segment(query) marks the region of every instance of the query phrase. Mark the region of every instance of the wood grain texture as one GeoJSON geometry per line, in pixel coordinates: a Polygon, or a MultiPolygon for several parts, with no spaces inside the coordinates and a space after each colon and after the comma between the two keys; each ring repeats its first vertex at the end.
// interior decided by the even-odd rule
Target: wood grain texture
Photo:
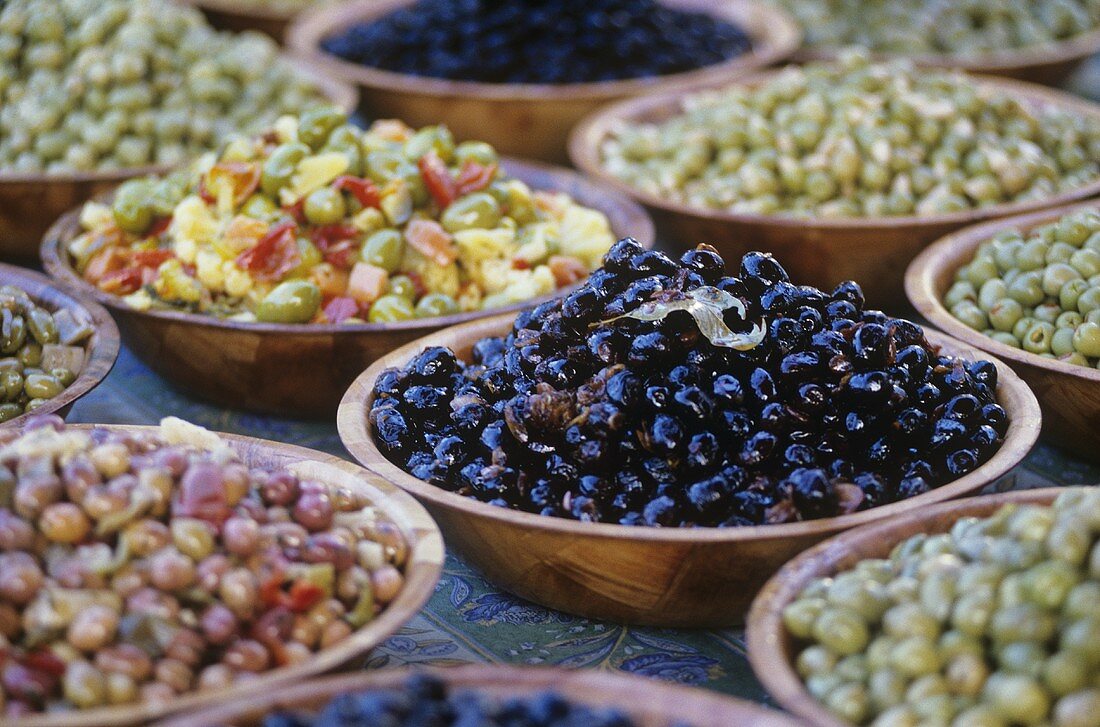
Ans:
{"type": "Polygon", "coordinates": [[[783,714],[752,703],[700,689],[671,684],[652,679],[605,671],[573,671],[555,668],[490,665],[470,665],[455,668],[418,670],[394,669],[319,679],[252,699],[236,699],[221,706],[164,722],[158,727],[187,727],[200,724],[206,727],[259,727],[264,715],[276,710],[317,711],[335,696],[344,693],[398,687],[413,673],[432,673],[457,690],[473,689],[491,699],[505,699],[534,695],[551,689],[574,702],[600,708],[617,708],[629,714],[640,727],[672,727],[677,724],[695,727],[794,727],[802,723],[783,714]]]}
{"type": "Polygon", "coordinates": [[[0,427],[22,427],[31,416],[52,413],[65,417],[74,403],[101,383],[113,368],[119,351],[120,333],[113,320],[103,307],[86,296],[68,293],[55,286],[50,279],[39,273],[0,262],[0,285],[15,285],[25,291],[36,303],[52,313],[65,309],[71,311],[77,320],[89,323],[94,329],[93,335],[81,344],[85,350],[84,366],[73,383],[60,394],[30,414],[25,414],[0,424],[0,427]]]}
{"type": "MultiPolygon", "coordinates": [[[[101,194],[106,193],[127,179],[166,172],[170,167],[163,165],[152,165],[143,167],[106,171],[76,172],[62,174],[18,173],[0,170],[0,260],[29,262],[35,260],[44,234],[54,222],[66,212],[101,194]]],[[[308,63],[290,57],[289,62],[301,73],[311,79],[331,102],[350,113],[356,108],[358,96],[354,87],[315,71],[308,63]]]]}
{"type": "Polygon", "coordinates": [[[651,92],[666,91],[716,81],[727,81],[787,59],[801,43],[801,30],[786,13],[758,0],[662,0],[666,5],[711,14],[743,26],[754,42],[752,51],[724,62],[698,70],[648,79],[562,85],[492,84],[421,77],[365,67],[320,50],[320,41],[355,24],[379,18],[414,0],[352,0],[337,4],[317,7],[299,14],[288,28],[286,39],[290,49],[360,88],[363,112],[375,118],[397,117],[415,126],[444,123],[461,139],[479,139],[491,143],[502,153],[558,162],[566,161],[566,142],[570,129],[582,118],[607,102],[651,92]]]}
{"type": "MultiPolygon", "coordinates": [[[[127,345],[153,370],[189,394],[229,408],[297,417],[331,417],[349,383],[377,358],[429,332],[458,323],[536,305],[550,295],[505,308],[387,324],[321,325],[239,323],[202,315],[167,311],[136,312],[119,298],[100,291],[75,274],[65,244],[79,234],[77,209],[63,216],[47,234],[41,250],[45,268],[60,285],[95,298],[113,311],[127,345]]],[[[536,189],[566,192],[579,203],[606,213],[615,237],[633,236],[646,247],[654,245],[654,226],[645,211],[627,197],[609,191],[569,171],[533,163],[505,160],[505,171],[536,189]]]]}
{"type": "MultiPolygon", "coordinates": [[[[1041,200],[1006,204],[929,217],[907,216],[874,218],[810,219],[776,215],[744,214],[693,207],[641,191],[604,171],[598,148],[618,124],[660,122],[679,112],[686,92],[678,91],[671,94],[648,96],[615,104],[582,121],[570,136],[569,149],[573,164],[584,173],[642,202],[651,212],[662,239],[685,250],[703,241],[714,245],[728,261],[737,261],[746,251],[763,250],[773,253],[795,279],[829,290],[844,280],[860,281],[870,304],[884,308],[904,300],[902,283],[906,266],[927,244],[952,231],[977,222],[1053,207],[1100,194],[1100,177],[1086,185],[1041,200]]],[[[1100,119],[1100,106],[1044,87],[1005,79],[979,78],[980,86],[1008,95],[1035,108],[1054,107],[1100,119]]],[[[759,86],[776,75],[775,71],[761,73],[739,83],[749,87],[759,86]]]]}
{"type": "Polygon", "coordinates": [[[913,535],[946,533],[959,518],[989,516],[1006,503],[1050,504],[1064,488],[1041,489],[969,498],[907,513],[883,522],[855,529],[832,538],[807,551],[784,566],[764,587],[752,605],[746,630],[749,660],[757,677],[780,706],[818,727],[845,727],[845,723],[839,720],[809,694],[794,669],[795,645],[782,623],[782,612],[812,580],[851,569],[861,560],[887,557],[894,546],[913,535]]]}
{"type": "MultiPolygon", "coordinates": [[[[908,500],[841,517],[797,523],[735,528],[652,528],[578,522],[495,507],[437,488],[408,474],[385,458],[375,445],[367,420],[375,378],[386,367],[404,365],[425,346],[447,346],[466,361],[473,343],[486,336],[505,334],[514,317],[500,316],[437,332],[395,351],[376,362],[352,384],[340,406],[337,423],[342,443],[360,463],[423,501],[440,525],[450,546],[499,587],[533,601],[561,611],[613,622],[682,627],[728,626],[742,621],[755,592],[784,562],[811,545],[844,530],[975,492],[1010,469],[1032,448],[1040,428],[1040,412],[1034,396],[1009,368],[994,358],[1000,377],[998,400],[1011,417],[1010,428],[1000,451],[982,467],[958,480],[908,500]]],[[[949,352],[974,357],[978,352],[931,331],[928,339],[949,352]]]]}
{"type": "MultiPolygon", "coordinates": [[[[265,672],[252,681],[223,690],[182,695],[170,703],[162,705],[137,704],[42,715],[19,720],[20,727],[93,727],[142,724],[169,714],[207,708],[232,699],[251,700],[314,676],[354,666],[373,648],[394,633],[420,611],[431,595],[442,571],[444,548],[440,531],[423,507],[407,494],[375,475],[342,459],[306,448],[221,432],[221,436],[238,453],[246,466],[258,468],[285,468],[302,478],[347,487],[365,494],[369,502],[398,527],[409,544],[409,555],[405,570],[405,585],[394,600],[374,619],[342,641],[301,663],[265,672]]],[[[69,426],[76,430],[107,429],[139,432],[154,431],[156,427],[81,424],[69,426]]]]}
{"type": "MultiPolygon", "coordinates": [[[[1003,77],[1052,86],[1060,85],[1069,75],[1089,57],[1100,51],[1100,27],[1061,42],[970,57],[944,54],[925,54],[900,56],[921,67],[941,69],[957,69],[972,73],[1003,77]]],[[[793,55],[794,61],[805,62],[836,59],[839,53],[836,49],[803,47],[793,55]]],[[[882,60],[898,59],[898,55],[878,54],[872,57],[882,60]]]]}
{"type": "Polygon", "coordinates": [[[1096,461],[1100,458],[1096,435],[1100,428],[1100,370],[1045,358],[998,342],[960,322],[943,305],[942,298],[953,282],[957,270],[972,260],[979,245],[1003,230],[1017,229],[1023,232],[1058,219],[1068,212],[1080,209],[1100,209],[1100,203],[1091,202],[1001,220],[967,228],[941,239],[923,251],[910,265],[905,278],[905,289],[910,302],[922,316],[951,337],[1006,360],[1035,393],[1043,410],[1043,434],[1049,442],[1072,451],[1076,455],[1096,461]]]}

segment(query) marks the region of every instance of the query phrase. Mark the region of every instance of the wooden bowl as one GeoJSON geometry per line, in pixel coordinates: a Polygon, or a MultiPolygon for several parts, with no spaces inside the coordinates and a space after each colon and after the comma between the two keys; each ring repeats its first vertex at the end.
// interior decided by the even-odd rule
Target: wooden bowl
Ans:
{"type": "Polygon", "coordinates": [[[57,396],[30,414],[25,414],[2,423],[1,427],[22,427],[31,416],[54,413],[65,418],[76,401],[100,384],[113,368],[119,351],[119,331],[109,314],[102,306],[85,296],[68,293],[55,286],[50,279],[39,273],[0,262],[0,285],[15,285],[25,291],[33,301],[52,313],[65,309],[69,310],[79,319],[90,323],[94,330],[93,334],[82,344],[85,350],[84,365],[74,382],[57,396]]]}
{"type": "Polygon", "coordinates": [[[278,42],[283,43],[287,27],[290,21],[299,10],[279,8],[273,8],[239,0],[181,0],[186,4],[191,5],[201,10],[209,23],[216,29],[237,32],[252,30],[266,34],[278,42]]]}
{"type": "MultiPolygon", "coordinates": [[[[378,360],[353,383],[340,406],[337,423],[343,444],[360,463],[421,500],[440,524],[450,546],[497,585],[524,598],[558,610],[607,621],[681,627],[727,626],[741,621],[756,590],[790,557],[819,541],[843,530],[974,492],[1007,472],[1023,458],[1038,437],[1040,411],[1032,393],[1007,366],[993,358],[1000,376],[998,399],[1012,420],[1003,446],[990,460],[970,474],[920,496],[841,517],[795,523],[732,528],[660,528],[588,523],[499,508],[435,487],[403,471],[378,451],[367,423],[375,380],[384,368],[403,365],[426,346],[449,346],[461,359],[468,359],[472,345],[482,337],[505,334],[510,328],[513,316],[501,316],[440,331],[403,347],[378,360]]],[[[975,356],[978,352],[931,331],[928,339],[953,353],[975,356]]]]}
{"type": "Polygon", "coordinates": [[[372,117],[398,117],[416,127],[443,122],[461,139],[479,139],[491,143],[502,153],[558,162],[566,161],[566,141],[573,124],[605,103],[651,91],[664,91],[707,82],[726,81],[787,59],[801,43],[801,30],[786,13],[760,0],[661,0],[668,6],[707,13],[734,22],[746,30],[753,42],[753,49],[739,57],[697,70],[655,78],[579,84],[497,84],[429,78],[381,70],[344,60],[321,49],[322,40],[355,24],[379,19],[414,0],[352,0],[301,12],[290,25],[286,37],[288,47],[340,78],[359,85],[364,113],[372,117]]]}
{"type": "MultiPolygon", "coordinates": [[[[82,279],[72,267],[66,246],[80,231],[78,209],[63,215],[46,235],[40,254],[47,272],[61,285],[95,298],[113,311],[129,348],[157,373],[190,394],[225,407],[287,416],[320,418],[331,416],[350,382],[369,364],[394,349],[430,332],[462,322],[537,305],[557,293],[496,310],[468,312],[433,318],[381,324],[307,324],[241,323],[203,315],[171,311],[135,311],[118,297],[105,293],[82,279]]],[[[537,190],[564,191],[582,205],[600,210],[608,217],[615,237],[633,236],[647,248],[654,244],[653,224],[643,209],[629,199],[600,187],[569,171],[525,162],[504,160],[506,172],[537,190]]]]}
{"type": "Polygon", "coordinates": [[[800,723],[780,713],[752,703],[708,691],[610,671],[583,671],[554,668],[493,665],[468,665],[454,668],[412,669],[406,668],[364,672],[315,680],[250,699],[235,699],[218,706],[161,723],[159,727],[184,727],[199,724],[209,727],[259,727],[264,716],[278,710],[316,712],[335,696],[345,693],[398,687],[414,673],[428,673],[440,678],[450,687],[460,690],[473,690],[493,700],[530,696],[552,690],[577,703],[599,708],[617,708],[628,714],[642,727],[731,727],[796,727],[800,723]]]}
{"type": "MultiPolygon", "coordinates": [[[[904,268],[924,246],[945,234],[976,222],[1047,208],[1100,194],[1100,177],[1086,185],[1042,200],[1012,203],[942,215],[830,219],[797,218],[793,216],[746,214],[697,208],[639,190],[605,171],[598,152],[602,141],[622,122],[660,122],[679,112],[686,93],[681,91],[670,94],[632,99],[611,106],[580,123],[571,136],[568,149],[575,166],[588,175],[642,202],[651,211],[662,239],[686,249],[704,241],[715,246],[732,265],[747,251],[764,250],[774,253],[794,278],[828,290],[844,280],[860,280],[869,301],[879,307],[901,302],[904,268]]],[[[1023,103],[1038,107],[1055,106],[1100,119],[1100,106],[1041,86],[1003,79],[984,78],[979,81],[982,87],[1008,94],[1023,103]]],[[[742,85],[756,87],[774,77],[777,72],[766,72],[745,80],[742,85]]]]}
{"type": "Polygon", "coordinates": [[[1100,458],[1094,434],[1100,427],[1100,370],[1045,358],[996,341],[958,321],[942,303],[943,296],[954,281],[956,271],[973,259],[979,245],[1003,230],[1018,229],[1024,232],[1058,219],[1066,213],[1079,209],[1100,209],[1100,202],[1058,208],[969,227],[941,239],[923,251],[910,265],[905,277],[905,291],[915,309],[934,326],[969,346],[991,353],[1011,363],[1012,367],[1034,391],[1043,410],[1044,434],[1051,443],[1069,449],[1076,455],[1095,460],[1100,458]]]}
{"type": "MultiPolygon", "coordinates": [[[[0,170],[0,259],[29,262],[35,259],[43,236],[52,224],[67,211],[100,194],[106,193],[127,179],[153,174],[161,174],[169,170],[168,165],[152,165],[141,167],[108,171],[74,172],[61,174],[19,173],[0,170]]],[[[332,103],[350,113],[357,107],[357,93],[354,87],[316,72],[300,61],[292,60],[293,65],[313,82],[332,103]]]]}
{"type": "MultiPolygon", "coordinates": [[[[1004,77],[1052,86],[1058,86],[1079,66],[1091,56],[1100,51],[1100,27],[1079,35],[1056,43],[975,56],[964,56],[940,54],[926,54],[914,55],[876,54],[876,59],[885,60],[904,58],[919,66],[929,68],[962,70],[971,73],[1004,77]]],[[[836,59],[840,53],[837,49],[804,47],[794,54],[795,61],[804,62],[836,59]]]]}
{"type": "Polygon", "coordinates": [[[758,679],[780,706],[818,727],[848,727],[807,692],[793,665],[796,655],[795,640],[791,638],[782,622],[782,612],[804,589],[814,579],[848,570],[864,559],[886,558],[898,543],[917,534],[934,534],[947,532],[956,521],[964,517],[983,517],[991,515],[1004,504],[1050,504],[1064,488],[1056,487],[969,498],[955,502],[943,503],[840,534],[803,553],[783,567],[764,587],[752,605],[746,631],[749,661],[758,679]]]}
{"type": "MultiPolygon", "coordinates": [[[[414,499],[377,476],[340,458],[302,447],[238,435],[219,433],[247,466],[272,469],[284,467],[298,476],[330,484],[338,484],[366,494],[370,502],[399,527],[410,546],[405,572],[405,585],[394,600],[375,618],[343,640],[303,662],[262,673],[252,681],[213,692],[195,692],[183,695],[166,704],[137,704],[106,707],[92,710],[46,713],[17,721],[18,727],[91,727],[141,724],[174,713],[211,707],[231,699],[255,699],[306,679],[351,665],[395,632],[421,610],[432,594],[442,572],[444,546],[439,529],[425,510],[414,499]]],[[[67,427],[76,430],[108,429],[141,432],[156,431],[158,427],[80,424],[67,427]]]]}

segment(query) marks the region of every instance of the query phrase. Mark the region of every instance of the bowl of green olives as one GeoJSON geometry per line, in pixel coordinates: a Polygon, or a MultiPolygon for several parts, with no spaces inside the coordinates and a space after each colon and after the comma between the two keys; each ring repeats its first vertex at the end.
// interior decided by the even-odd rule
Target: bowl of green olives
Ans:
{"type": "Polygon", "coordinates": [[[0,427],[20,427],[33,415],[51,413],[65,416],[76,401],[100,384],[113,367],[119,351],[119,332],[112,318],[102,306],[86,297],[59,289],[45,275],[18,267],[0,263],[0,427]]]}
{"type": "Polygon", "coordinates": [[[812,724],[833,727],[854,724],[1093,725],[1100,702],[1097,686],[1098,580],[1095,524],[1100,513],[1100,492],[1095,486],[1017,491],[942,503],[836,536],[795,557],[772,578],[754,601],[747,625],[748,654],[755,673],[779,706],[812,724]]]}
{"type": "MultiPolygon", "coordinates": [[[[93,297],[114,312],[126,344],[158,374],[187,392],[223,407],[295,417],[318,418],[332,416],[349,384],[371,363],[399,347],[425,335],[456,324],[537,305],[567,288],[513,304],[464,312],[420,316],[412,310],[383,322],[363,322],[356,318],[338,323],[314,323],[245,321],[182,310],[136,309],[123,297],[102,291],[78,272],[68,245],[83,232],[79,208],[63,215],[47,233],[41,247],[42,264],[58,285],[93,297]]],[[[645,211],[633,201],[567,170],[534,163],[504,159],[501,166],[511,176],[537,191],[567,194],[575,203],[604,214],[614,238],[632,236],[649,249],[655,241],[652,223],[645,211]]],[[[268,316],[269,320],[288,319],[292,316],[268,316]]]]}
{"type": "Polygon", "coordinates": [[[1044,87],[1012,80],[919,69],[905,63],[882,64],[859,52],[838,61],[770,71],[723,86],[632,99],[606,107],[578,125],[570,137],[570,158],[582,172],[640,201],[652,214],[662,239],[683,247],[710,239],[726,259],[763,247],[787,262],[791,275],[824,289],[846,280],[860,280],[869,302],[881,307],[902,301],[904,268],[929,243],[966,225],[1083,200],[1100,192],[1096,150],[1100,144],[1100,106],[1044,87]],[[1062,158],[1054,129],[1078,128],[1074,152],[1062,158]]]}
{"type": "Polygon", "coordinates": [[[1036,394],[1043,412],[1043,433],[1050,442],[1094,461],[1098,456],[1092,434],[1100,423],[1100,313],[1090,312],[1100,308],[1100,268],[1092,269],[1093,259],[1100,265],[1100,208],[1095,201],[1005,219],[965,228],[934,243],[913,260],[905,276],[907,298],[922,316],[950,336],[1006,360],[1036,394]]]}

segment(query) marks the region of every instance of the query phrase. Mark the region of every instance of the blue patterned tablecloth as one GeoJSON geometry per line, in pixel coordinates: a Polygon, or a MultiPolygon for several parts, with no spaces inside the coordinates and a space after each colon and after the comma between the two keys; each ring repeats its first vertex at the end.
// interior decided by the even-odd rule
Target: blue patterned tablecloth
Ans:
{"type": "MultiPolygon", "coordinates": [[[[768,699],[748,666],[742,632],[736,630],[712,631],[636,628],[592,621],[548,610],[499,591],[450,553],[440,583],[424,611],[372,653],[367,662],[368,669],[415,663],[448,664],[492,662],[620,670],[705,687],[757,701],[768,699]]],[[[124,348],[115,369],[103,384],[74,407],[71,422],[154,424],[167,415],[180,416],[209,428],[302,445],[351,459],[339,441],[334,423],[291,421],[222,410],[188,399],[150,371],[124,348]]],[[[992,487],[1003,489],[1100,482],[1100,468],[1073,459],[1042,443],[1014,470],[992,487]]],[[[1100,100],[1100,59],[1094,59],[1067,84],[1072,91],[1100,100]]]]}

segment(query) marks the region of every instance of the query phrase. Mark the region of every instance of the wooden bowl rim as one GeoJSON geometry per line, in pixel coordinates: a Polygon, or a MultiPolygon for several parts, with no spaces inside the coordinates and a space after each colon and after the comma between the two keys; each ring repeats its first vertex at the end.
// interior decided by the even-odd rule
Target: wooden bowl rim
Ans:
{"type": "MultiPolygon", "coordinates": [[[[584,522],[495,507],[445,490],[418,479],[388,460],[375,445],[367,420],[373,384],[383,369],[404,364],[428,345],[442,345],[455,336],[493,335],[486,331],[491,324],[499,334],[511,328],[513,317],[505,315],[440,331],[411,342],[376,360],[350,386],[338,407],[337,426],[342,443],[357,461],[401,488],[432,505],[467,516],[497,521],[503,524],[571,536],[640,541],[650,543],[722,543],[769,540],[823,535],[893,516],[966,494],[1006,473],[1021,460],[1037,441],[1042,420],[1038,402],[1030,389],[1006,364],[991,356],[981,355],[997,366],[1000,399],[1011,420],[1002,446],[988,461],[969,474],[915,497],[843,516],[798,522],[727,528],[667,528],[584,522]]],[[[980,352],[935,331],[925,331],[929,340],[957,355],[974,358],[980,352]]]]}
{"type": "MultiPolygon", "coordinates": [[[[0,195],[3,195],[6,185],[40,185],[45,188],[52,185],[98,183],[119,183],[135,177],[164,174],[172,170],[174,165],[162,164],[151,164],[136,167],[108,170],[75,171],[54,174],[42,172],[16,172],[0,169],[0,195]]],[[[333,77],[300,58],[280,50],[279,56],[295,70],[317,86],[323,96],[332,104],[350,114],[356,110],[358,99],[358,91],[354,85],[333,77]]]]}
{"type": "Polygon", "coordinates": [[[580,100],[609,100],[657,89],[696,85],[750,71],[777,63],[791,56],[802,42],[802,29],[786,12],[760,0],[728,0],[698,11],[728,19],[741,19],[754,14],[764,18],[762,35],[750,35],[753,45],[748,52],[720,63],[689,71],[648,78],[597,82],[560,84],[506,84],[444,79],[388,71],[347,61],[322,49],[319,43],[336,29],[356,23],[375,20],[414,0],[348,0],[338,3],[313,7],[297,14],[288,25],[286,36],[287,47],[303,57],[310,58],[331,69],[335,74],[364,86],[402,94],[412,94],[445,98],[532,102],[552,104],[580,100]]]}
{"type": "MultiPolygon", "coordinates": [[[[927,508],[838,534],[801,553],[784,565],[765,585],[754,600],[746,624],[747,653],[754,673],[778,705],[812,724],[828,727],[847,727],[809,693],[794,670],[785,650],[786,632],[782,620],[782,611],[814,578],[835,573],[854,543],[874,543],[884,558],[896,544],[912,535],[898,536],[899,529],[910,524],[927,522],[940,515],[957,515],[955,520],[975,514],[989,514],[1004,504],[1048,504],[1068,488],[1051,487],[972,497],[936,504],[927,508]]],[[[921,531],[932,535],[925,527],[921,531]]]]}
{"type": "MultiPolygon", "coordinates": [[[[623,100],[604,107],[582,120],[571,132],[567,146],[569,156],[575,167],[587,175],[637,200],[648,207],[691,218],[792,230],[804,230],[804,235],[815,232],[860,231],[866,233],[878,230],[919,229],[950,225],[958,226],[1045,209],[1100,194],[1100,174],[1086,184],[1037,200],[1017,201],[943,214],[925,216],[851,217],[836,218],[800,217],[794,215],[742,213],[695,207],[640,190],[607,172],[600,160],[599,146],[615,126],[624,121],[667,115],[670,109],[680,109],[686,97],[697,93],[733,87],[754,88],[784,72],[789,67],[761,72],[730,82],[680,89],[669,93],[651,94],[623,100]]],[[[1038,84],[1000,77],[966,74],[981,89],[1008,95],[1028,105],[1053,107],[1100,119],[1100,104],[1038,84]]]]}
{"type": "MultiPolygon", "coordinates": [[[[1037,67],[1081,60],[1100,51],[1100,26],[1059,41],[976,55],[937,53],[905,54],[887,53],[872,53],[871,57],[877,61],[908,60],[919,66],[931,68],[958,69],[972,73],[995,75],[1037,67]]],[[[829,46],[810,47],[806,46],[795,52],[794,59],[799,62],[828,61],[837,59],[843,49],[829,46]]]]}
{"type": "MultiPolygon", "coordinates": [[[[333,324],[291,324],[232,321],[202,314],[160,310],[139,311],[127,305],[121,298],[105,293],[81,278],[73,269],[64,248],[79,226],[80,207],[68,212],[53,224],[44,237],[40,252],[42,262],[48,274],[62,286],[80,291],[119,312],[178,324],[260,334],[277,334],[299,336],[348,336],[372,333],[415,331],[440,328],[482,319],[503,313],[515,313],[551,299],[576,286],[569,286],[538,297],[499,308],[458,313],[445,316],[387,323],[333,324]]],[[[503,167],[514,177],[522,181],[541,174],[550,175],[556,181],[553,187],[534,191],[566,191],[566,187],[573,186],[583,191],[585,197],[603,198],[621,208],[637,228],[628,232],[646,249],[654,247],[656,235],[652,219],[643,207],[629,197],[612,190],[569,169],[539,162],[503,157],[503,167]]],[[[610,217],[609,205],[581,203],[610,217]]],[[[627,231],[611,230],[616,239],[627,231]]]]}
{"type": "Polygon", "coordinates": [[[0,424],[5,428],[22,426],[32,417],[56,412],[70,405],[97,387],[108,375],[116,362],[120,346],[120,334],[115,322],[103,306],[83,295],[64,290],[43,274],[13,265],[0,262],[0,284],[11,284],[21,288],[37,303],[53,313],[63,309],[77,310],[91,322],[95,332],[81,345],[85,351],[85,359],[82,370],[72,384],[64,389],[61,393],[31,413],[26,413],[0,424]]]}
{"type": "MultiPolygon", "coordinates": [[[[367,469],[339,457],[301,446],[230,433],[216,433],[243,456],[273,453],[294,459],[290,468],[300,463],[310,463],[359,479],[382,494],[382,499],[370,503],[401,527],[403,535],[412,540],[405,568],[405,584],[391,604],[376,617],[342,641],[318,652],[307,661],[263,673],[251,682],[211,692],[193,691],[162,705],[141,703],[36,715],[17,722],[22,727],[95,727],[106,724],[139,724],[185,710],[193,710],[216,704],[229,698],[244,699],[313,676],[330,671],[377,646],[420,612],[431,596],[441,575],[445,554],[441,531],[425,508],[413,498],[367,469]]],[[[157,425],[71,424],[66,429],[85,431],[103,429],[138,433],[158,431],[157,425]]]]}
{"type": "Polygon", "coordinates": [[[235,0],[177,0],[185,4],[203,10],[208,10],[241,18],[251,18],[269,21],[284,22],[288,21],[302,10],[292,10],[285,12],[280,12],[267,6],[248,3],[242,3],[235,0]]]}
{"type": "Polygon", "coordinates": [[[1100,385],[1100,369],[1072,364],[1054,359],[1050,359],[999,342],[967,326],[953,317],[942,301],[942,292],[937,289],[936,279],[942,272],[950,270],[952,274],[960,267],[972,260],[978,246],[1000,231],[1017,228],[1026,233],[1034,228],[1057,220],[1068,213],[1080,210],[1094,210],[1100,212],[1100,199],[997,220],[964,228],[941,238],[925,249],[913,260],[906,270],[904,284],[907,297],[916,310],[933,325],[948,335],[970,346],[1014,363],[1043,369],[1062,376],[1070,377],[1100,385]]]}
{"type": "Polygon", "coordinates": [[[573,701],[599,707],[619,707],[640,705],[670,718],[673,723],[679,715],[684,702],[692,702],[695,712],[715,715],[715,723],[723,719],[730,725],[740,724],[748,717],[752,717],[755,724],[785,727],[800,724],[788,715],[759,704],[696,687],[609,670],[583,670],[544,666],[522,666],[499,664],[467,664],[454,667],[402,667],[390,669],[371,670],[310,680],[278,692],[259,695],[250,702],[239,699],[162,723],[159,727],[184,727],[195,724],[224,725],[258,711],[279,708],[293,709],[295,703],[310,702],[319,696],[326,698],[340,694],[396,686],[414,674],[432,674],[458,690],[472,689],[491,695],[505,693],[510,696],[531,694],[550,689],[566,694],[573,701]],[[586,700],[570,692],[598,692],[604,692],[604,700],[596,702],[592,693],[586,700]]]}

